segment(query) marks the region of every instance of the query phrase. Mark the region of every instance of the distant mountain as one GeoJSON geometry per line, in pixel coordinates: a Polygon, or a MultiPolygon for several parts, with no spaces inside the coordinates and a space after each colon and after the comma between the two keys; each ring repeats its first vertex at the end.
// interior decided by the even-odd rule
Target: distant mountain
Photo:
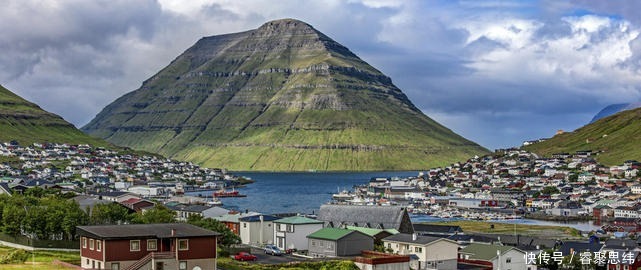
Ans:
{"type": "Polygon", "coordinates": [[[574,131],[557,135],[548,140],[523,147],[524,149],[548,156],[554,153],[566,152],[571,153],[578,150],[591,150],[595,152],[603,151],[596,157],[599,162],[609,165],[617,165],[622,163],[627,160],[636,160],[641,161],[641,128],[641,108],[624,111],[598,120],[574,131]]]}
{"type": "Polygon", "coordinates": [[[234,170],[306,171],[311,170],[397,170],[422,169],[467,159],[473,155],[488,153],[486,149],[458,135],[423,114],[389,78],[362,60],[348,49],[307,24],[298,20],[286,19],[266,23],[257,29],[244,32],[202,38],[158,73],[144,82],[140,88],[121,97],[102,110],[83,130],[115,144],[158,153],[174,158],[211,166],[219,166],[234,170]]]}
{"type": "Polygon", "coordinates": [[[641,107],[641,102],[637,102],[639,103],[631,103],[613,104],[606,107],[597,113],[590,122],[591,123],[595,122],[595,121],[600,119],[617,113],[622,111],[629,110],[641,107]]]}
{"type": "Polygon", "coordinates": [[[9,142],[15,140],[22,144],[27,144],[35,142],[49,142],[79,144],[108,145],[105,141],[95,138],[89,136],[79,130],[59,116],[46,111],[42,109],[37,105],[25,100],[2,86],[0,86],[0,142],[9,142]]]}

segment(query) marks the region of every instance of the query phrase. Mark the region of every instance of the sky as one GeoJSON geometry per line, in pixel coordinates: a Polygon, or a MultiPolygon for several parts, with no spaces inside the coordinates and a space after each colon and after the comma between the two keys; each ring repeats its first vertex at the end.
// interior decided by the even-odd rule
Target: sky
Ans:
{"type": "Polygon", "coordinates": [[[0,84],[27,99],[81,127],[90,121],[100,110],[120,96],[135,89],[202,37],[255,29],[267,21],[284,18],[295,18],[306,22],[348,48],[358,56],[386,74],[427,115],[461,135],[490,149],[519,146],[523,141],[551,136],[559,129],[570,131],[587,124],[598,111],[610,104],[641,101],[641,15],[641,1],[535,0],[402,0],[243,1],[231,0],[99,0],[93,1],[7,0],[0,11],[0,84]]]}

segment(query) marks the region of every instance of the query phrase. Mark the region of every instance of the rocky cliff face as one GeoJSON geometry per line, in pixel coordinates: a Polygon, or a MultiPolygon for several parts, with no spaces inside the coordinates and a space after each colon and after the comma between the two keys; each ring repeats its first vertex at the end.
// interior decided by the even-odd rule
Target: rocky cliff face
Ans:
{"type": "Polygon", "coordinates": [[[74,127],[59,116],[43,110],[37,105],[25,100],[0,85],[0,142],[18,141],[19,143],[48,142],[80,144],[83,143],[88,143],[100,145],[107,145],[104,141],[90,137],[74,127]]]}
{"type": "Polygon", "coordinates": [[[220,166],[236,170],[361,170],[416,169],[444,164],[486,152],[482,147],[461,137],[421,113],[397,87],[393,85],[391,79],[363,61],[345,47],[301,21],[288,19],[269,22],[257,29],[245,32],[203,38],[177,58],[168,66],[142,84],[141,88],[125,95],[106,107],[83,130],[117,144],[159,153],[180,159],[193,161],[209,166],[220,166]]]}

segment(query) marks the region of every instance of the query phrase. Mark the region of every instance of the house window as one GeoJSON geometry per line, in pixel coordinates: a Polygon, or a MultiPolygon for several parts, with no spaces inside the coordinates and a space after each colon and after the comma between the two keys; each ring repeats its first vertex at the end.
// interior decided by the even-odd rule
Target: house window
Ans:
{"type": "Polygon", "coordinates": [[[111,270],[120,270],[119,263],[111,263],[111,270]]]}
{"type": "Polygon", "coordinates": [[[89,248],[90,250],[94,250],[94,239],[90,239],[89,242],[89,248]]]}
{"type": "Polygon", "coordinates": [[[391,243],[388,243],[388,248],[391,249],[391,243]]]}
{"type": "Polygon", "coordinates": [[[507,257],[506,259],[506,263],[511,263],[511,257],[507,257]]]}
{"type": "Polygon", "coordinates": [[[415,247],[414,251],[417,252],[422,252],[422,247],[415,247]]]}
{"type": "Polygon", "coordinates": [[[96,268],[101,269],[102,269],[101,264],[101,262],[97,262],[97,266],[99,266],[96,268]]]}
{"type": "Polygon", "coordinates": [[[246,228],[247,227],[247,223],[243,223],[243,228],[246,228]]]}
{"type": "Polygon", "coordinates": [[[185,261],[180,261],[179,264],[179,270],[186,270],[187,268],[187,262],[185,261]]]}
{"type": "Polygon", "coordinates": [[[324,242],[322,241],[320,241],[319,244],[320,247],[323,247],[324,246],[324,242]]]}
{"type": "Polygon", "coordinates": [[[96,249],[97,251],[101,251],[102,247],[102,241],[100,240],[96,240],[96,249]]]}
{"type": "Polygon", "coordinates": [[[130,240],[130,251],[140,251],[140,240],[130,240]]]}
{"type": "Polygon", "coordinates": [[[178,241],[178,249],[181,250],[188,250],[189,248],[188,239],[181,239],[179,240],[178,241]]]}
{"type": "Polygon", "coordinates": [[[294,228],[293,225],[289,224],[287,226],[287,232],[293,233],[294,232],[294,228]]]}
{"type": "Polygon", "coordinates": [[[153,251],[157,250],[157,240],[155,239],[151,239],[147,240],[147,250],[149,251],[153,251]]]}
{"type": "Polygon", "coordinates": [[[86,237],[82,237],[82,246],[83,248],[87,248],[87,239],[86,237]]]}
{"type": "Polygon", "coordinates": [[[333,250],[333,244],[332,243],[328,243],[327,246],[327,250],[333,250]]]}

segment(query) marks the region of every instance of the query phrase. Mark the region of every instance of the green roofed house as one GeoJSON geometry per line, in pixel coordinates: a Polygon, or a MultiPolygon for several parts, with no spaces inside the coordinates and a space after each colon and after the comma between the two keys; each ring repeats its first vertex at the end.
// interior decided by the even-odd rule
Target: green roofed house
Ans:
{"type": "Polygon", "coordinates": [[[536,269],[536,265],[526,265],[525,256],[525,252],[517,248],[510,246],[495,245],[479,243],[473,243],[459,251],[459,263],[466,265],[491,267],[491,269],[536,269]]]}
{"type": "Polygon", "coordinates": [[[399,234],[398,230],[394,229],[380,229],[368,228],[353,226],[346,226],[347,229],[359,231],[374,238],[375,243],[381,241],[382,239],[392,235],[399,234]]]}
{"type": "Polygon", "coordinates": [[[334,228],[323,228],[307,236],[308,240],[308,255],[314,257],[335,257],[360,255],[362,250],[372,250],[374,247],[374,242],[372,237],[358,231],[346,229],[334,228]]]}
{"type": "Polygon", "coordinates": [[[308,244],[307,235],[317,231],[323,228],[323,221],[321,221],[301,216],[293,216],[280,219],[274,221],[274,243],[280,248],[284,250],[290,249],[303,250],[308,250],[308,244]]]}

